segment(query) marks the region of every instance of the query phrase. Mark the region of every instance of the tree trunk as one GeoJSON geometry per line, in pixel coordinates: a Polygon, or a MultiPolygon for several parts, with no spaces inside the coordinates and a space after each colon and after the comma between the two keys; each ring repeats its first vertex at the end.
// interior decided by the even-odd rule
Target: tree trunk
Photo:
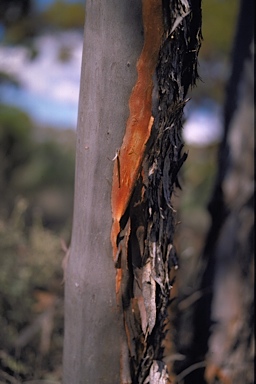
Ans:
{"type": "Polygon", "coordinates": [[[137,77],[136,62],[143,45],[141,9],[141,3],[135,0],[122,0],[94,1],[86,0],[86,16],[77,133],[75,199],[72,239],[69,259],[67,265],[65,287],[65,326],[63,372],[63,384],[120,383],[120,340],[122,320],[117,311],[115,288],[115,274],[110,237],[112,221],[111,206],[111,196],[113,165],[112,160],[121,144],[129,113],[128,102],[131,91],[137,77]]]}
{"type": "Polygon", "coordinates": [[[139,383],[164,384],[169,382],[170,374],[167,366],[168,354],[163,345],[169,321],[167,314],[173,280],[172,273],[178,266],[173,240],[175,225],[175,211],[172,205],[172,193],[178,184],[178,173],[187,155],[183,153],[182,131],[183,109],[187,101],[186,96],[189,87],[195,84],[197,76],[197,57],[200,46],[201,30],[201,15],[200,0],[190,3],[186,0],[169,2],[160,0],[142,0],[142,7],[140,1],[113,1],[86,2],[86,20],[78,126],[74,219],[71,248],[66,275],[65,302],[64,383],[139,383]],[[116,268],[116,285],[115,280],[114,264],[116,268]]]}

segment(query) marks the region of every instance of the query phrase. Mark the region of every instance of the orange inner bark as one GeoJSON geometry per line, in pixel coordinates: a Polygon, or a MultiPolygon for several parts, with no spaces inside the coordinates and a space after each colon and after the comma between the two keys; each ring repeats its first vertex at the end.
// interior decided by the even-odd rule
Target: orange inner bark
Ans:
{"type": "Polygon", "coordinates": [[[136,180],[138,176],[139,171],[144,154],[146,144],[149,138],[153,123],[152,112],[152,102],[153,76],[156,66],[163,33],[162,8],[162,0],[143,0],[143,15],[144,37],[144,44],[142,52],[137,63],[137,68],[138,76],[137,81],[132,91],[129,101],[129,108],[130,112],[122,145],[119,151],[118,160],[115,161],[114,166],[112,189],[112,199],[111,197],[113,224],[111,234],[111,241],[113,249],[113,256],[115,259],[117,252],[116,240],[120,229],[120,220],[126,209],[136,180]]]}

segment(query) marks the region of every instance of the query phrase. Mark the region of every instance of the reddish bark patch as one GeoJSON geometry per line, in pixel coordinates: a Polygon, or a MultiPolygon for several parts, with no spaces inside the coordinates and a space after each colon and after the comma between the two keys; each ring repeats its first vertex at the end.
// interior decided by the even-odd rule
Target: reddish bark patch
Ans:
{"type": "Polygon", "coordinates": [[[162,2],[159,0],[143,0],[144,46],[138,61],[137,66],[138,78],[130,97],[129,104],[130,114],[127,123],[123,142],[114,165],[112,192],[112,211],[113,223],[111,237],[114,258],[116,257],[117,251],[117,237],[120,230],[120,220],[126,209],[142,162],[146,144],[149,138],[153,123],[152,110],[153,75],[156,67],[163,31],[162,2]]]}

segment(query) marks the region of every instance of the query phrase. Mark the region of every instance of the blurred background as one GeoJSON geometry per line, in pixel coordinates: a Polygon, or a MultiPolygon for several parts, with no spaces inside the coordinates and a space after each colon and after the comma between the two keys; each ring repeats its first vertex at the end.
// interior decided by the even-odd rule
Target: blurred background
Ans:
{"type": "MultiPolygon", "coordinates": [[[[48,380],[49,384],[60,382],[61,378],[63,331],[63,275],[62,264],[71,238],[75,152],[75,134],[77,117],[85,8],[85,1],[43,0],[1,0],[0,9],[0,234],[0,383],[17,383],[35,380],[48,380]]],[[[181,223],[178,230],[178,246],[181,257],[186,263],[188,271],[192,271],[202,248],[210,222],[206,207],[212,188],[216,171],[216,157],[218,145],[222,137],[222,109],[225,87],[230,71],[229,58],[234,35],[239,2],[235,0],[203,0],[203,43],[201,48],[198,86],[191,91],[184,127],[185,148],[190,152],[184,167],[182,177],[182,192],[177,192],[181,223]]]]}

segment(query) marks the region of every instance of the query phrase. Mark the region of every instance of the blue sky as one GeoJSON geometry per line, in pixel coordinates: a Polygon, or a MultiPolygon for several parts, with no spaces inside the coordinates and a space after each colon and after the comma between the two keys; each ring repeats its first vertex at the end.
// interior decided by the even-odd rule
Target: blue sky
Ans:
{"type": "Polygon", "coordinates": [[[58,128],[76,128],[77,116],[77,104],[66,102],[45,97],[45,95],[36,95],[30,90],[22,88],[17,88],[13,86],[7,86],[9,87],[1,86],[1,102],[11,105],[14,105],[27,113],[34,121],[47,126],[54,126],[58,128]]]}
{"type": "MultiPolygon", "coordinates": [[[[81,33],[73,33],[71,32],[36,38],[35,43],[39,52],[39,56],[31,62],[29,59],[29,51],[24,47],[20,46],[12,47],[0,46],[0,70],[7,73],[17,79],[21,85],[19,88],[11,86],[0,86],[0,101],[20,108],[27,112],[34,120],[42,124],[51,125],[58,127],[76,127],[78,104],[80,74],[82,50],[82,41],[83,37],[81,33]],[[71,60],[64,64],[58,61],[58,53],[62,47],[68,47],[71,53],[71,60]]],[[[55,0],[34,0],[32,4],[40,11],[48,7],[55,0]]],[[[64,0],[65,2],[74,3],[81,3],[85,4],[85,0],[64,0]]],[[[0,26],[0,38],[4,33],[4,29],[0,26]]]]}
{"type": "Polygon", "coordinates": [[[81,32],[70,31],[51,35],[43,35],[35,38],[35,44],[38,49],[39,55],[31,62],[28,47],[18,46],[0,46],[0,70],[17,79],[21,86],[17,87],[3,84],[0,87],[0,101],[7,104],[14,105],[26,111],[33,119],[41,124],[52,125],[58,127],[65,127],[76,128],[80,79],[83,36],[81,32]],[[70,53],[70,59],[66,62],[60,62],[58,57],[60,49],[66,47],[70,53]]]}

